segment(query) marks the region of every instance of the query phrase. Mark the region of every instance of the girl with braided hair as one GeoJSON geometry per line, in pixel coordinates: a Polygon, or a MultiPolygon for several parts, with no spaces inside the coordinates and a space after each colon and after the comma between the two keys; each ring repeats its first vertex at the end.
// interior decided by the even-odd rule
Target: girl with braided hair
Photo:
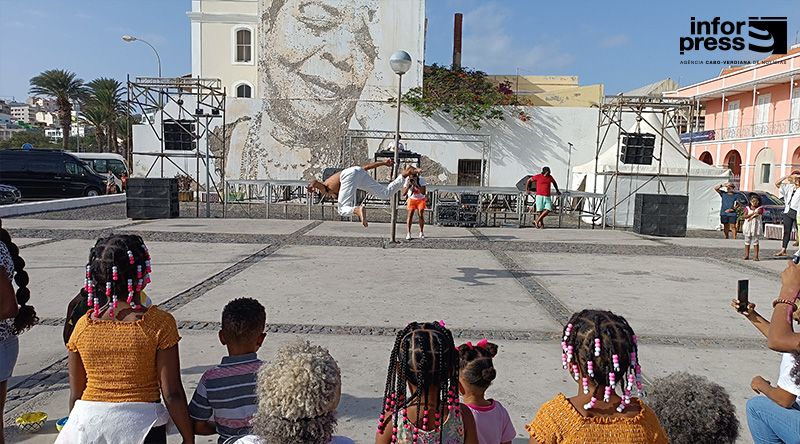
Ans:
{"type": "Polygon", "coordinates": [[[591,442],[601,444],[667,444],[668,440],[654,412],[639,399],[631,396],[635,388],[641,397],[642,389],[641,368],[639,364],[637,338],[632,328],[624,318],[609,311],[584,310],[572,316],[563,330],[562,349],[562,367],[569,372],[577,384],[577,394],[569,398],[560,393],[542,406],[534,419],[526,428],[530,434],[530,444],[577,443],[591,442]],[[623,395],[617,394],[618,386],[623,395]]]}
{"type": "Polygon", "coordinates": [[[497,355],[498,345],[489,342],[485,338],[473,345],[470,341],[458,347],[460,367],[459,378],[459,389],[463,402],[471,411],[475,421],[477,434],[481,444],[510,444],[516,435],[516,433],[507,410],[497,400],[484,398],[486,391],[496,377],[496,371],[493,365],[493,358],[497,355]]]}
{"type": "Polygon", "coordinates": [[[390,355],[383,407],[378,424],[376,444],[479,444],[472,412],[458,400],[459,361],[451,333],[442,321],[428,323],[411,322],[397,334],[394,346],[390,355]]]}
{"type": "Polygon", "coordinates": [[[184,443],[194,443],[194,435],[180,374],[178,343],[180,339],[174,317],[154,306],[142,307],[142,291],[150,281],[151,266],[149,253],[142,239],[134,235],[114,235],[99,239],[92,249],[86,269],[84,290],[85,304],[89,309],[76,323],[67,343],[70,390],[70,417],[55,443],[90,442],[119,442],[122,435],[132,443],[166,443],[166,425],[171,417],[179,431],[184,443]]]}
{"type": "MultiPolygon", "coordinates": [[[[2,226],[0,221],[0,412],[4,411],[7,388],[7,383],[13,372],[19,352],[18,335],[35,325],[38,321],[34,308],[27,304],[30,298],[30,292],[27,287],[29,280],[28,274],[24,271],[25,261],[20,257],[18,246],[12,242],[10,235],[2,226]],[[12,282],[16,284],[18,290],[13,289],[12,282]]],[[[3,443],[3,424],[0,420],[0,443],[3,443]]]]}

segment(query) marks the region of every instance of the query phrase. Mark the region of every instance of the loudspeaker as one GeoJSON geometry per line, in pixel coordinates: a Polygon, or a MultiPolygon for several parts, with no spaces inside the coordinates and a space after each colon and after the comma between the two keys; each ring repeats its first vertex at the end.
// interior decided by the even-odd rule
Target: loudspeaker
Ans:
{"type": "Polygon", "coordinates": [[[150,219],[179,218],[180,213],[178,194],[178,181],[174,178],[128,178],[126,193],[126,201],[127,217],[135,220],[150,219]]]}
{"type": "Polygon", "coordinates": [[[620,161],[625,164],[652,165],[655,140],[655,135],[647,133],[629,133],[623,135],[620,155],[620,161]]]}
{"type": "Polygon", "coordinates": [[[688,196],[680,195],[648,194],[636,194],[635,203],[633,230],[636,233],[656,236],[685,237],[687,228],[688,204],[688,196]]]}

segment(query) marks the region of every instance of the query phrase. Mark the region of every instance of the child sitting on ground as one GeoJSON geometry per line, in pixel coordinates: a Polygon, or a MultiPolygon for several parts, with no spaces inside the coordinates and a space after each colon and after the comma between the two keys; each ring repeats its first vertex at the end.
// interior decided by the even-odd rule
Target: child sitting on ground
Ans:
{"type": "Polygon", "coordinates": [[[458,347],[460,359],[459,390],[464,404],[469,408],[473,415],[480,444],[510,444],[516,435],[516,433],[507,410],[496,400],[485,398],[485,393],[496,376],[496,371],[493,365],[493,359],[498,350],[498,346],[483,339],[474,345],[470,341],[458,347]]]}
{"type": "Polygon", "coordinates": [[[195,434],[200,435],[219,434],[219,444],[230,438],[249,434],[251,430],[250,422],[257,408],[256,387],[257,374],[263,363],[257,357],[257,353],[265,338],[266,313],[264,307],[256,300],[249,298],[239,298],[231,301],[224,307],[222,315],[222,326],[219,336],[220,342],[227,347],[228,356],[222,358],[221,364],[208,370],[202,375],[189,406],[189,414],[193,422],[195,434]]]}
{"type": "Polygon", "coordinates": [[[526,428],[531,435],[530,444],[573,443],[590,442],[600,444],[667,444],[667,437],[654,412],[640,400],[631,396],[634,388],[641,394],[642,386],[636,335],[625,319],[608,311],[584,310],[573,315],[563,330],[562,351],[562,365],[571,375],[577,383],[577,394],[569,398],[560,393],[541,407],[534,420],[526,428]],[[618,384],[622,390],[622,397],[617,394],[618,384]]]}
{"type": "Polygon", "coordinates": [[[745,251],[744,260],[750,259],[750,247],[754,245],[754,261],[759,261],[759,241],[762,235],[762,215],[764,210],[761,208],[760,197],[756,194],[752,192],[749,196],[749,204],[744,207],[744,212],[742,230],[745,246],[745,251]]]}
{"type": "Polygon", "coordinates": [[[671,444],[693,444],[700,443],[735,444],[739,434],[739,422],[736,416],[736,410],[726,390],[721,386],[704,377],[681,372],[677,372],[654,381],[647,394],[648,402],[656,414],[667,433],[671,444]]]}
{"type": "Polygon", "coordinates": [[[451,332],[445,326],[443,321],[428,323],[411,323],[398,333],[390,356],[386,386],[375,444],[432,444],[436,443],[457,444],[479,444],[472,412],[468,407],[460,403],[458,398],[459,360],[451,332]]]}
{"type": "Polygon", "coordinates": [[[340,370],[336,361],[325,348],[314,345],[304,340],[298,340],[281,348],[272,362],[261,369],[258,378],[258,410],[253,420],[253,435],[249,435],[237,440],[237,444],[354,444],[352,440],[343,437],[333,436],[337,422],[335,411],[341,398],[341,377],[340,370]]]}
{"type": "MultiPolygon", "coordinates": [[[[751,382],[751,387],[755,392],[764,396],[757,396],[747,401],[746,406],[747,421],[754,441],[759,442],[797,442],[797,431],[800,426],[800,372],[800,364],[797,353],[783,353],[776,386],[772,386],[771,382],[760,376],[755,376],[751,382]]],[[[771,323],[755,311],[755,304],[749,303],[747,309],[739,313],[746,317],[764,336],[768,337],[771,323]]],[[[800,322],[800,309],[793,312],[794,322],[800,322]]],[[[734,299],[730,305],[739,312],[739,301],[734,299]]]]}

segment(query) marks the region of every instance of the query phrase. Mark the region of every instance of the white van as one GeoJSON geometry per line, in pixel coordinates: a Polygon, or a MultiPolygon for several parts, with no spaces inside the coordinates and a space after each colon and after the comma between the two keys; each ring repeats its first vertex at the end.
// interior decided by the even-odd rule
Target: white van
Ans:
{"type": "Polygon", "coordinates": [[[83,152],[79,153],[71,153],[82,161],[91,169],[98,174],[107,178],[109,170],[115,175],[115,181],[118,191],[122,191],[123,187],[121,177],[124,175],[129,177],[130,173],[126,161],[121,155],[112,153],[95,153],[83,152]]]}

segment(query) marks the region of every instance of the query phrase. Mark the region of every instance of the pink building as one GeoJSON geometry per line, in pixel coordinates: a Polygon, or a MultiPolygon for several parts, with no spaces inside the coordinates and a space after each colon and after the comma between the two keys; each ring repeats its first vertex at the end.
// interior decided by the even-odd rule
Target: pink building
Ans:
{"type": "Polygon", "coordinates": [[[794,46],[787,55],[774,55],[757,64],[724,69],[719,76],[666,94],[667,96],[696,98],[700,102],[701,118],[695,132],[681,136],[685,144],[692,137],[692,155],[705,163],[728,168],[732,171],[742,190],[750,191],[761,190],[775,192],[774,181],[796,168],[800,170],[800,47],[794,46]]]}

